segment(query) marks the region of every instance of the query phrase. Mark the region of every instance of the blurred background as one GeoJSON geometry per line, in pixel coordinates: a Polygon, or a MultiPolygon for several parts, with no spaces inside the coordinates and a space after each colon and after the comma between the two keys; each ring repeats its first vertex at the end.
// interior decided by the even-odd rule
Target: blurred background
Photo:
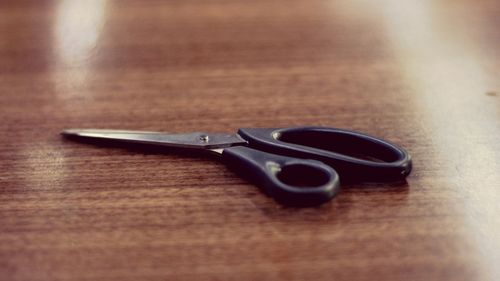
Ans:
{"type": "Polygon", "coordinates": [[[228,279],[349,280],[498,280],[500,258],[499,183],[500,1],[332,0],[211,1],[106,0],[1,0],[0,9],[0,226],[0,280],[223,280],[228,279]],[[352,129],[385,138],[406,148],[414,156],[414,171],[404,186],[346,186],[332,203],[316,209],[289,209],[280,206],[219,164],[208,159],[171,155],[146,154],[119,149],[103,149],[63,141],[58,134],[63,129],[75,127],[130,129],[177,132],[201,131],[232,132],[241,127],[286,127],[312,125],[352,129]]]}

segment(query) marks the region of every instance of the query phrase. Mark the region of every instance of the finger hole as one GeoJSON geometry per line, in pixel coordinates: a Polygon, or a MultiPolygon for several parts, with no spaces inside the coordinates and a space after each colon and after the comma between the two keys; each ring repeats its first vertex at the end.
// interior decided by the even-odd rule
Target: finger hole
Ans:
{"type": "Polygon", "coordinates": [[[331,175],[326,171],[320,168],[313,166],[305,164],[289,164],[291,165],[286,165],[281,168],[280,172],[278,172],[277,177],[280,181],[288,185],[293,186],[304,188],[318,187],[326,184],[330,181],[331,175]]]}
{"type": "Polygon", "coordinates": [[[384,162],[388,163],[398,161],[401,157],[401,153],[390,145],[383,141],[374,141],[373,138],[359,134],[354,134],[351,132],[336,131],[308,130],[291,130],[281,132],[278,136],[277,140],[293,144],[302,145],[349,156],[351,157],[374,162],[384,162]]]}

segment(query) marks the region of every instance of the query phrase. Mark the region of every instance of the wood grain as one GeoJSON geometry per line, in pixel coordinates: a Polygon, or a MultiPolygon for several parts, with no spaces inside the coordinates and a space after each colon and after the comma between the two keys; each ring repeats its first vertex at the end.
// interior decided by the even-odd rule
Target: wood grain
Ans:
{"type": "Polygon", "coordinates": [[[496,1],[284,1],[131,1],[27,1],[1,0],[0,11],[0,280],[500,280],[500,174],[500,103],[500,2],[496,1]],[[349,185],[330,203],[317,208],[297,209],[282,207],[209,157],[133,150],[120,147],[103,147],[66,141],[57,134],[63,129],[75,127],[119,128],[179,132],[199,131],[232,132],[241,127],[285,127],[297,125],[319,125],[353,129],[386,138],[406,148],[413,155],[415,168],[405,185],[349,185]]]}

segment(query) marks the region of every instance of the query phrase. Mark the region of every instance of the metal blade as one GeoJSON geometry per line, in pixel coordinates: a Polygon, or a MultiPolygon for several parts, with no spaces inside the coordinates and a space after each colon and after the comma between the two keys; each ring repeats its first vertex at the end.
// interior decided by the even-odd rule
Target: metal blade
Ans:
{"type": "Polygon", "coordinates": [[[248,143],[237,134],[211,134],[199,132],[180,134],[171,134],[158,132],[138,131],[111,130],[105,129],[69,129],[61,132],[62,135],[70,137],[76,137],[117,141],[126,142],[147,144],[171,147],[203,149],[212,149],[223,148],[238,145],[244,145],[248,143]]]}

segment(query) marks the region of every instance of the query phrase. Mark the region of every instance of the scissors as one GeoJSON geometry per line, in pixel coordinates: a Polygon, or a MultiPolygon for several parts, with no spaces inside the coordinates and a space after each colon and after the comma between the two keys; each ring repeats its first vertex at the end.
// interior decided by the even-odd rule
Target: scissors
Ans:
{"type": "Polygon", "coordinates": [[[157,132],[96,129],[69,129],[62,132],[64,136],[136,143],[186,149],[198,149],[212,152],[221,157],[223,162],[239,175],[258,186],[267,194],[281,204],[302,207],[319,205],[332,199],[339,191],[340,181],[375,182],[402,181],[410,173],[412,166],[411,156],[402,148],[385,140],[357,132],[342,129],[323,127],[297,127],[293,128],[242,128],[235,134],[197,132],[181,134],[173,134],[157,132]]]}

